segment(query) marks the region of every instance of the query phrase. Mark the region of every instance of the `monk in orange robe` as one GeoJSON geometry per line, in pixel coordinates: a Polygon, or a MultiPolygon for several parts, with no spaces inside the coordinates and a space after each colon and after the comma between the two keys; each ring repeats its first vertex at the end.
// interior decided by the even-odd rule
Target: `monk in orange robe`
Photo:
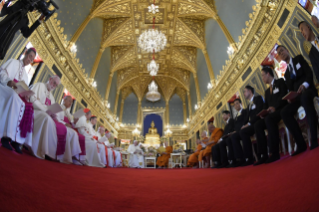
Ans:
{"type": "MultiPolygon", "coordinates": [[[[203,146],[202,145],[202,141],[200,140],[195,141],[197,142],[197,148],[196,152],[191,155],[190,156],[188,160],[188,164],[187,165],[194,168],[198,168],[199,156],[202,150],[203,146]]],[[[203,131],[201,135],[202,140],[204,140],[208,139],[207,136],[207,132],[205,131],[203,131]]]]}
{"type": "Polygon", "coordinates": [[[166,150],[165,152],[162,152],[160,157],[158,157],[156,165],[159,167],[157,168],[163,168],[168,166],[168,162],[170,157],[170,153],[174,152],[173,151],[173,147],[172,146],[168,146],[168,142],[165,142],[166,150]]]}
{"type": "Polygon", "coordinates": [[[206,163],[205,168],[209,168],[210,164],[210,159],[212,150],[211,150],[214,145],[218,143],[219,139],[221,138],[223,134],[223,130],[220,128],[216,128],[212,122],[209,126],[209,131],[211,134],[209,141],[206,143],[206,147],[204,151],[203,152],[204,159],[206,163]]]}

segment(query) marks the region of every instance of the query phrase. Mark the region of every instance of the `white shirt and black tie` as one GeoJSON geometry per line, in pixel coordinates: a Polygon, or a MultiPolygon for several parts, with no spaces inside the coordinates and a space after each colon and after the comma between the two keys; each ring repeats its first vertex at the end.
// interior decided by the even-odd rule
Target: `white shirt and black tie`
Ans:
{"type": "MultiPolygon", "coordinates": [[[[291,56],[290,58],[290,62],[286,65],[288,65],[288,70],[290,74],[291,79],[295,79],[296,77],[296,72],[294,68],[293,62],[291,56]]],[[[307,89],[309,86],[310,85],[306,82],[305,81],[302,85],[307,89]]]]}

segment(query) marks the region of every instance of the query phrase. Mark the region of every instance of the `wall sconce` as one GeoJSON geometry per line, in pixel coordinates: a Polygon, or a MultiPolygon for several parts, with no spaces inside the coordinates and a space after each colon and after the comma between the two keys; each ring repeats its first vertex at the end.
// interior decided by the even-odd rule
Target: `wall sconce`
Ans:
{"type": "Polygon", "coordinates": [[[190,121],[188,117],[186,121],[187,121],[187,123],[189,123],[189,122],[190,121]]]}
{"type": "Polygon", "coordinates": [[[196,111],[198,109],[198,105],[196,103],[194,107],[195,109],[196,111]]]}
{"type": "Polygon", "coordinates": [[[110,107],[110,103],[108,103],[107,106],[108,110],[110,107]]]}

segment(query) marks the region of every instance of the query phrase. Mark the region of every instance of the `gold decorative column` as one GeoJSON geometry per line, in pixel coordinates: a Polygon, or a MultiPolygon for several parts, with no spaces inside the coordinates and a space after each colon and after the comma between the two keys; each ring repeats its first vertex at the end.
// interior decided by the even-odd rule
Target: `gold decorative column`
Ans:
{"type": "Polygon", "coordinates": [[[169,119],[169,100],[166,100],[166,126],[170,124],[169,119]]]}
{"type": "Polygon", "coordinates": [[[193,75],[195,83],[197,98],[197,105],[200,106],[201,99],[199,86],[198,79],[196,73],[193,73],[193,75]]]}
{"type": "Polygon", "coordinates": [[[140,122],[141,118],[140,120],[141,116],[141,101],[139,98],[138,107],[137,120],[137,124],[141,124],[141,120],[140,122]]]}
{"type": "Polygon", "coordinates": [[[121,102],[120,114],[119,121],[122,122],[123,114],[124,104],[124,100],[122,97],[121,102]]]}
{"type": "Polygon", "coordinates": [[[192,110],[191,99],[189,91],[187,91],[188,106],[189,112],[189,119],[191,119],[192,115],[192,110]]]}
{"type": "Polygon", "coordinates": [[[186,103],[187,102],[183,101],[183,110],[184,124],[188,124],[187,123],[186,119],[187,121],[187,114],[186,103]]]}
{"type": "Polygon", "coordinates": [[[236,51],[238,50],[235,42],[228,30],[224,23],[223,22],[218,15],[217,13],[214,17],[213,15],[213,19],[215,19],[219,25],[223,32],[225,36],[229,43],[234,49],[236,51]]]}
{"type": "Polygon", "coordinates": [[[117,117],[117,111],[118,103],[120,92],[118,89],[116,96],[114,108],[114,113],[117,117]]]}
{"type": "Polygon", "coordinates": [[[113,77],[113,73],[110,73],[108,80],[106,91],[105,98],[105,100],[108,100],[110,90],[112,82],[113,77]]]}
{"type": "Polygon", "coordinates": [[[213,83],[215,79],[214,73],[210,59],[208,53],[206,49],[202,49],[202,51],[204,55],[208,70],[210,78],[210,82],[213,83]]]}
{"type": "Polygon", "coordinates": [[[72,38],[70,40],[69,48],[74,44],[75,44],[78,38],[79,38],[83,31],[86,27],[87,25],[94,16],[92,15],[94,14],[89,14],[86,18],[82,23],[75,33],[74,34],[72,38]]]}
{"type": "Polygon", "coordinates": [[[100,62],[102,56],[105,49],[106,48],[100,48],[95,60],[93,67],[90,74],[90,78],[94,78],[100,62]]]}

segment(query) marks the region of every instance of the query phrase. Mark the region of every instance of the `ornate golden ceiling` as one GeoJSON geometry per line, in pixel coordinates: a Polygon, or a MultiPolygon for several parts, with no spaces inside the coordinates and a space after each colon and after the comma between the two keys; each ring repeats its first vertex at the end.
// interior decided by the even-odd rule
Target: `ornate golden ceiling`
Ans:
{"type": "MultiPolygon", "coordinates": [[[[149,13],[147,8],[154,0],[95,0],[90,14],[74,35],[70,43],[75,43],[77,39],[89,21],[93,18],[98,17],[104,19],[104,27],[100,51],[95,61],[90,77],[94,78],[102,54],[105,48],[111,47],[111,73],[110,78],[112,78],[114,72],[118,72],[117,77],[117,84],[118,88],[122,93],[122,97],[128,96],[129,92],[134,92],[139,100],[142,100],[147,90],[148,85],[152,79],[148,72],[146,67],[152,58],[151,54],[142,51],[137,44],[137,39],[142,32],[152,27],[153,14],[149,13]]],[[[213,0],[155,0],[155,4],[159,6],[160,12],[155,15],[155,27],[164,33],[167,37],[167,44],[164,50],[155,54],[155,58],[160,67],[158,74],[155,79],[164,98],[167,102],[175,92],[184,100],[186,92],[189,91],[190,80],[190,73],[196,74],[196,63],[197,47],[205,53],[205,19],[210,18],[218,19],[218,17],[213,0]]],[[[110,86],[108,86],[105,98],[108,99],[110,86]]]]}

